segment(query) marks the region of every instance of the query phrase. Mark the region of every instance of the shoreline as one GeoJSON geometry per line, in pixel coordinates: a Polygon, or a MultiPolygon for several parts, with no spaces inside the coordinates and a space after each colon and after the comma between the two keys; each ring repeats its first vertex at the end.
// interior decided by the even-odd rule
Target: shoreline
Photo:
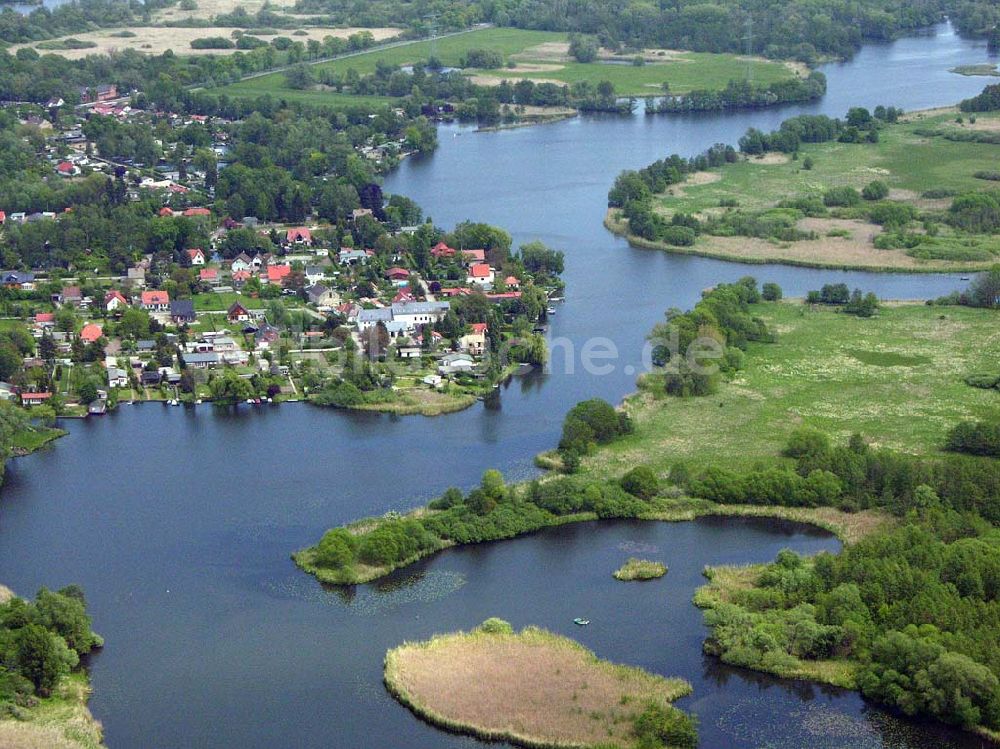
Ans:
{"type": "Polygon", "coordinates": [[[639,249],[661,251],[670,254],[694,256],[746,265],[781,265],[793,267],[877,273],[920,274],[978,273],[990,269],[996,262],[987,262],[962,266],[947,265],[938,267],[903,267],[892,265],[870,265],[851,263],[841,263],[789,258],[775,256],[753,257],[746,257],[725,252],[695,247],[681,247],[647,240],[629,233],[622,220],[617,218],[617,209],[608,207],[603,223],[604,227],[613,234],[626,240],[630,246],[639,249]]]}

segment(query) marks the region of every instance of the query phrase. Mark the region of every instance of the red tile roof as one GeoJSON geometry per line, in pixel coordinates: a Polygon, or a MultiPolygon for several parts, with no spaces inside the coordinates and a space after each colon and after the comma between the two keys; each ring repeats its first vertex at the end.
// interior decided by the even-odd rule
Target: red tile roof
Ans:
{"type": "Polygon", "coordinates": [[[183,211],[183,216],[189,217],[198,216],[206,216],[211,215],[211,211],[207,208],[201,207],[192,207],[194,208],[189,208],[183,211]]]}
{"type": "Polygon", "coordinates": [[[143,291],[141,295],[141,302],[144,306],[159,305],[164,305],[169,303],[169,296],[168,292],[160,290],[150,290],[148,291],[143,291]]]}
{"type": "Polygon", "coordinates": [[[22,393],[21,395],[22,401],[29,400],[44,400],[50,398],[53,394],[46,392],[31,392],[29,393],[22,393]]]}
{"type": "Polygon", "coordinates": [[[50,312],[40,312],[35,314],[35,323],[49,323],[54,322],[54,313],[50,312]]]}
{"type": "Polygon", "coordinates": [[[203,258],[205,257],[204,252],[199,248],[194,248],[186,250],[188,255],[193,261],[199,255],[203,258]]]}
{"type": "Polygon", "coordinates": [[[62,161],[57,166],[57,171],[64,173],[72,173],[74,169],[74,165],[68,161],[62,161]]]}
{"type": "Polygon", "coordinates": [[[461,252],[466,259],[478,261],[485,261],[486,257],[485,250],[481,249],[468,249],[461,252]]]}
{"type": "Polygon", "coordinates": [[[164,207],[160,209],[159,214],[160,217],[171,217],[174,215],[174,211],[169,207],[164,207]]]}
{"type": "Polygon", "coordinates": [[[116,289],[112,289],[107,292],[105,296],[104,301],[106,307],[112,300],[116,299],[123,303],[127,305],[129,303],[122,293],[116,289]]]}
{"type": "Polygon", "coordinates": [[[81,331],[79,337],[83,340],[89,343],[97,341],[103,334],[101,326],[93,323],[91,323],[84,326],[81,331]]]}
{"type": "Polygon", "coordinates": [[[300,240],[309,243],[313,240],[312,239],[310,230],[304,227],[297,227],[295,228],[291,228],[286,231],[286,241],[290,243],[300,240]]]}
{"type": "Polygon", "coordinates": [[[287,265],[271,265],[267,267],[267,278],[269,282],[280,282],[291,273],[291,266],[286,264],[287,265]]]}
{"type": "Polygon", "coordinates": [[[385,272],[385,276],[390,279],[396,280],[401,279],[403,280],[408,279],[410,274],[408,270],[400,267],[392,267],[385,272]]]}
{"type": "Polygon", "coordinates": [[[472,333],[485,334],[488,329],[487,323],[471,323],[472,333]]]}
{"type": "Polygon", "coordinates": [[[491,272],[491,269],[489,265],[485,263],[475,263],[470,266],[469,271],[470,276],[474,278],[488,278],[491,272]]]}
{"type": "Polygon", "coordinates": [[[199,271],[199,275],[201,280],[213,280],[217,279],[218,275],[217,269],[213,268],[204,268],[199,271]]]}

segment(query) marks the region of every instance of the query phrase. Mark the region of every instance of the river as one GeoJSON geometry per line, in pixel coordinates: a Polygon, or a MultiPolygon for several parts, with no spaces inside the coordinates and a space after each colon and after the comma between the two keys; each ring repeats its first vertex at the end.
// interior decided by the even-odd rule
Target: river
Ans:
{"type": "Polygon", "coordinates": [[[468,217],[506,226],[518,242],[538,238],[566,252],[567,299],[554,317],[551,334],[581,349],[590,336],[606,337],[622,354],[610,373],[597,376],[563,364],[507,385],[497,402],[434,419],[325,411],[300,404],[233,411],[127,405],[105,418],[69,424],[70,434],[50,449],[10,463],[0,506],[0,581],[29,596],[42,585],[82,584],[107,648],[91,659],[94,714],[104,722],[111,749],[158,747],[435,747],[476,747],[482,744],[429,729],[385,695],[380,679],[383,652],[404,640],[471,626],[492,615],[577,636],[601,656],[690,679],[696,690],[679,704],[699,714],[704,747],[965,747],[979,744],[962,734],[896,720],[848,693],[726,668],[699,652],[705,630],[690,600],[704,564],[765,561],[785,546],[807,553],[838,547],[826,533],[767,520],[570,526],[503,543],[447,552],[376,584],[347,591],[324,588],[294,568],[287,554],[316,540],[324,529],[360,516],[419,505],[451,484],[468,487],[489,467],[500,467],[511,480],[531,476],[533,455],[554,445],[564,411],[583,397],[600,396],[616,402],[633,388],[643,335],[668,306],[690,307],[704,287],[750,273],[798,295],[825,282],[842,281],[892,298],[940,295],[962,285],[956,276],[883,275],[734,264],[637,250],[602,229],[605,194],[617,172],[671,153],[693,154],[718,141],[734,142],[747,126],[771,127],[799,110],[841,115],[850,104],[890,104],[910,109],[949,103],[979,91],[988,79],[953,76],[947,68],[986,59],[985,45],[957,38],[945,25],[926,35],[863,49],[852,61],[827,68],[831,89],[823,101],[804,107],[700,117],[587,117],[548,126],[481,134],[454,125],[440,129],[441,147],[429,158],[407,161],[386,180],[386,189],[414,197],[443,226],[468,217]],[[616,584],[609,573],[631,552],[663,559],[671,567],[666,579],[643,585],[616,584]],[[590,628],[573,627],[575,615],[592,619],[590,628]]]}

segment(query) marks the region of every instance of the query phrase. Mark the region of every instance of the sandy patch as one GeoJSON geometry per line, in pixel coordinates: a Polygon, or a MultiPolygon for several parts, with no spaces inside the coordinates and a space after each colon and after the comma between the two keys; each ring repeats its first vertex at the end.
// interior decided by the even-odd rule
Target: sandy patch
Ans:
{"type": "Polygon", "coordinates": [[[541,61],[550,60],[554,62],[566,62],[569,58],[569,42],[545,42],[525,49],[521,52],[510,56],[510,59],[516,60],[524,60],[541,61]]]}
{"type": "MultiPolygon", "coordinates": [[[[241,30],[232,27],[184,28],[152,27],[134,27],[127,29],[136,36],[125,38],[112,36],[123,29],[110,29],[67,35],[70,37],[96,43],[96,47],[85,49],[50,51],[38,50],[41,54],[57,54],[70,59],[80,59],[92,54],[103,54],[130,49],[134,49],[147,54],[157,55],[169,50],[180,55],[199,54],[224,55],[234,53],[236,49],[222,50],[191,49],[191,41],[198,38],[221,36],[232,40],[232,31],[241,30]]],[[[304,42],[310,39],[320,41],[327,36],[345,38],[358,31],[370,31],[378,42],[399,35],[400,29],[390,28],[362,29],[354,28],[310,27],[305,29],[306,35],[294,35],[294,30],[280,30],[279,34],[260,37],[268,40],[280,35],[304,42]]],[[[11,53],[22,47],[33,47],[32,43],[8,47],[11,53]]]]}
{"type": "MultiPolygon", "coordinates": [[[[153,17],[154,22],[181,20],[191,18],[202,20],[210,20],[218,15],[231,13],[238,7],[245,9],[250,15],[254,15],[266,4],[266,0],[196,0],[198,7],[192,11],[186,11],[181,9],[176,5],[157,12],[153,17]]],[[[301,15],[294,12],[292,4],[284,7],[271,3],[271,9],[284,15],[301,15]]]]}
{"type": "MultiPolygon", "coordinates": [[[[570,107],[525,105],[518,108],[513,108],[523,117],[530,118],[562,117],[576,115],[578,111],[570,107]]],[[[503,105],[508,107],[511,105],[503,105]]]]}
{"type": "Polygon", "coordinates": [[[714,183],[722,179],[722,175],[720,172],[700,171],[688,175],[684,182],[673,185],[668,189],[668,194],[675,197],[683,197],[686,193],[687,188],[714,183]]]}
{"type": "Polygon", "coordinates": [[[567,85],[565,82],[554,79],[533,77],[527,78],[517,75],[517,70],[511,70],[509,75],[490,75],[480,74],[469,76],[469,80],[476,85],[487,86],[497,86],[506,81],[510,83],[514,83],[520,80],[530,80],[536,84],[545,83],[550,83],[562,86],[567,85]]]}
{"type": "Polygon", "coordinates": [[[981,131],[996,132],[1000,131],[1000,119],[982,119],[980,114],[975,123],[966,120],[964,127],[956,127],[957,130],[966,129],[981,131]]]}

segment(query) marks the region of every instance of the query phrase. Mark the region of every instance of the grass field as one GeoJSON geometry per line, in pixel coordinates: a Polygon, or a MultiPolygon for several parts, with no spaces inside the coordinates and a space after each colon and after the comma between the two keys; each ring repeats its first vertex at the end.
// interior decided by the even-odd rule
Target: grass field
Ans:
{"type": "MultiPolygon", "coordinates": [[[[956,124],[954,109],[910,116],[903,123],[883,129],[878,144],[847,144],[841,143],[803,144],[798,161],[779,153],[741,161],[711,172],[697,174],[658,198],[657,211],[667,216],[677,213],[722,214],[721,201],[735,201],[741,210],[759,211],[771,208],[783,199],[821,195],[825,189],[847,185],[859,189],[875,179],[889,184],[891,199],[912,203],[920,210],[946,210],[951,200],[921,198],[927,190],[990,190],[995,184],[972,176],[997,161],[1000,147],[987,143],[962,142],[916,134],[916,129],[937,128],[966,131],[1000,129],[1000,115],[980,115],[975,123],[956,124]],[[801,168],[807,156],[814,162],[811,170],[801,168]]],[[[939,234],[919,246],[933,252],[933,259],[920,259],[901,249],[876,249],[872,241],[882,228],[861,219],[809,218],[799,221],[799,228],[817,232],[819,239],[782,243],[761,238],[701,236],[692,248],[661,248],[697,252],[741,261],[774,261],[808,265],[913,271],[950,269],[963,270],[982,268],[1000,259],[1000,236],[957,235],[942,223],[939,234]],[[960,260],[971,252],[983,254],[980,260],[960,260]]],[[[608,228],[624,231],[611,215],[608,228]]]]}
{"type": "Polygon", "coordinates": [[[103,749],[101,724],[93,718],[86,705],[90,690],[86,674],[78,672],[63,678],[51,697],[40,700],[37,706],[21,710],[23,719],[0,719],[0,745],[6,749],[103,749]]]}
{"type": "Polygon", "coordinates": [[[875,318],[862,319],[825,309],[812,309],[796,301],[759,305],[755,310],[778,334],[777,344],[750,344],[744,370],[712,396],[680,399],[641,390],[626,401],[635,423],[635,433],[601,449],[583,462],[584,472],[602,476],[618,476],[638,464],[646,464],[663,473],[680,460],[693,467],[724,465],[737,470],[777,459],[791,431],[800,426],[813,427],[841,440],[858,431],[874,443],[911,453],[938,454],[948,429],[962,419],[1000,417],[1000,400],[996,392],[969,387],[962,380],[969,373],[994,370],[1000,360],[1000,316],[995,311],[910,304],[884,307],[875,318]]]}
{"type": "Polygon", "coordinates": [[[614,578],[621,581],[649,580],[662,577],[667,573],[667,567],[660,562],[630,558],[617,570],[613,574],[614,578]]]}
{"type": "MultiPolygon", "coordinates": [[[[640,67],[612,62],[606,54],[599,62],[580,64],[567,57],[566,34],[508,28],[485,28],[431,41],[422,41],[367,52],[319,64],[316,68],[344,74],[351,68],[363,75],[374,72],[379,61],[393,65],[404,66],[436,57],[445,66],[455,67],[470,49],[482,49],[498,52],[516,67],[493,70],[467,69],[474,80],[485,85],[494,85],[504,79],[515,81],[523,78],[567,84],[583,80],[596,84],[603,80],[610,80],[621,95],[654,95],[662,92],[662,82],[669,81],[672,92],[681,93],[697,88],[722,88],[731,79],[745,77],[748,64],[747,58],[726,54],[663,52],[662,59],[654,53],[646,54],[647,64],[640,67]]],[[[286,88],[283,73],[273,73],[226,86],[216,90],[232,95],[258,96],[267,93],[293,100],[332,104],[348,104],[361,98],[315,90],[297,91],[286,88]]],[[[753,59],[750,63],[755,81],[767,83],[794,75],[792,69],[782,63],[753,59]]],[[[388,100],[377,97],[365,97],[383,102],[388,100]]]]}
{"type": "MultiPolygon", "coordinates": [[[[650,700],[664,707],[692,690],[688,683],[680,679],[667,679],[636,668],[604,662],[575,641],[531,626],[521,631],[477,631],[437,636],[426,642],[408,643],[386,653],[385,682],[391,693],[422,718],[434,724],[489,740],[509,740],[525,746],[592,747],[626,747],[632,743],[631,720],[650,700]]],[[[493,621],[497,625],[509,630],[509,624],[493,621]]]]}

